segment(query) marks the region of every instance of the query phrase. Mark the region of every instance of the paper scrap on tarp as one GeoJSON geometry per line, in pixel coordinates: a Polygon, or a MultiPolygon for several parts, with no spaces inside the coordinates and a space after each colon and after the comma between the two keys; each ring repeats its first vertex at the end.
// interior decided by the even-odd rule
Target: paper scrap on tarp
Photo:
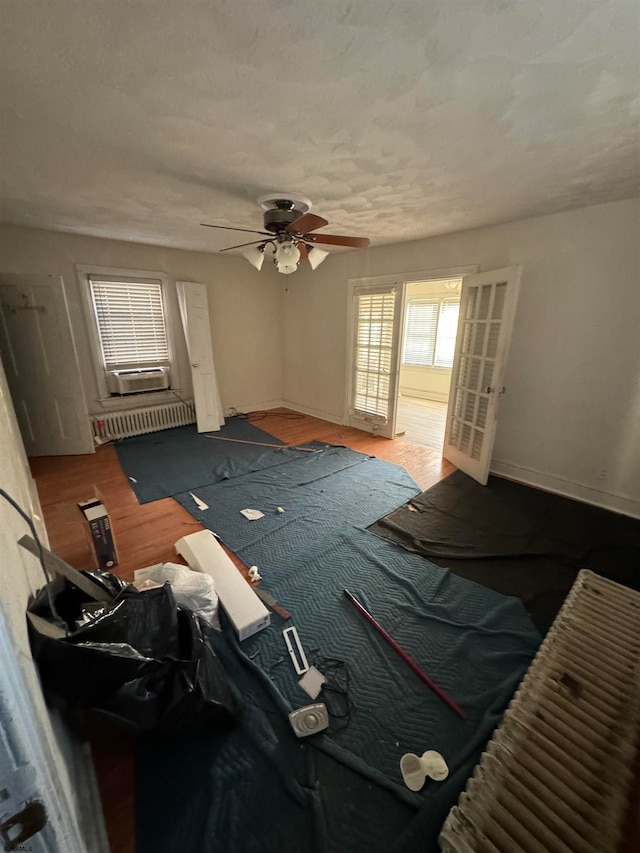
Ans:
{"type": "Polygon", "coordinates": [[[311,666],[299,681],[299,685],[314,701],[318,696],[327,680],[325,677],[315,666],[311,666]]]}
{"type": "Polygon", "coordinates": [[[193,499],[197,507],[201,510],[205,510],[209,509],[209,505],[204,502],[193,493],[189,492],[190,495],[193,499]]]}
{"type": "Polygon", "coordinates": [[[239,511],[243,516],[249,520],[256,520],[264,517],[264,513],[259,510],[248,508],[239,511]]]}

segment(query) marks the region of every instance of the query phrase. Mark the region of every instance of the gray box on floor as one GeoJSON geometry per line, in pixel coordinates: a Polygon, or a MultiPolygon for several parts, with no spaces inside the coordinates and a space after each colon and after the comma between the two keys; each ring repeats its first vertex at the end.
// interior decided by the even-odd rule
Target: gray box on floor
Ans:
{"type": "Polygon", "coordinates": [[[78,505],[84,517],[89,540],[97,562],[98,568],[103,569],[110,569],[118,565],[117,555],[114,537],[109,516],[104,504],[97,498],[79,502],[78,505]]]}

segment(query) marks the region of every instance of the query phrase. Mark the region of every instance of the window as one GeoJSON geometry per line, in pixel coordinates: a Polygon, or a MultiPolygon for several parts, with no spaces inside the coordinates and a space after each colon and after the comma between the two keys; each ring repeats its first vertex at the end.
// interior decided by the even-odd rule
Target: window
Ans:
{"type": "Polygon", "coordinates": [[[169,351],[161,282],[148,280],[127,281],[121,280],[108,280],[89,275],[89,287],[97,325],[103,364],[107,370],[169,365],[169,351]]]}
{"type": "Polygon", "coordinates": [[[451,369],[453,364],[460,301],[459,297],[430,297],[410,299],[407,306],[403,359],[403,365],[425,366],[451,369]]]}
{"type": "Polygon", "coordinates": [[[172,343],[171,294],[166,276],[161,272],[137,271],[99,267],[77,266],[89,330],[97,385],[97,398],[106,402],[112,396],[122,402],[123,396],[163,391],[178,388],[178,365],[174,363],[174,347],[172,343]]]}

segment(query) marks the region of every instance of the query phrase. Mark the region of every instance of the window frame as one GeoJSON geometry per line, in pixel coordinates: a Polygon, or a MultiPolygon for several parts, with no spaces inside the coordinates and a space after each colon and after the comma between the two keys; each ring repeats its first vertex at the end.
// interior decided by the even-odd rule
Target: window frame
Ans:
{"type": "Polygon", "coordinates": [[[456,304],[460,307],[460,295],[450,296],[442,295],[409,297],[406,301],[404,320],[404,324],[402,332],[402,349],[400,355],[400,366],[418,369],[424,369],[440,371],[451,371],[452,367],[441,366],[435,363],[438,344],[438,338],[442,309],[445,303],[456,304]],[[409,312],[412,303],[423,303],[437,306],[431,359],[431,363],[427,364],[405,361],[405,353],[408,334],[409,312]]]}
{"type": "Polygon", "coordinates": [[[176,313],[171,294],[168,277],[164,272],[145,270],[136,270],[110,267],[77,265],[76,269],[79,281],[88,333],[94,372],[98,393],[98,401],[109,408],[109,404],[125,408],[140,401],[141,397],[150,404],[165,399],[174,398],[174,391],[180,391],[180,373],[175,342],[176,313]],[[150,280],[161,282],[162,298],[168,349],[170,374],[170,389],[156,392],[146,392],[138,394],[131,394],[124,397],[114,395],[110,392],[107,378],[110,370],[105,367],[98,325],[91,292],[90,280],[92,276],[135,282],[136,280],[148,282],[150,280]]]}

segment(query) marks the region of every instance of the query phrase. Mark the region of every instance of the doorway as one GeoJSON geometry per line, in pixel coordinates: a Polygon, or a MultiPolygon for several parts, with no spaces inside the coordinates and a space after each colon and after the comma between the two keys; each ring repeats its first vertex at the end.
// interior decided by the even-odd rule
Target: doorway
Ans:
{"type": "MultiPolygon", "coordinates": [[[[451,373],[438,368],[434,372],[440,375],[440,397],[431,394],[430,399],[407,384],[401,397],[399,391],[405,342],[405,317],[407,313],[407,291],[414,285],[422,285],[424,299],[439,292],[444,298],[459,299],[461,288],[457,286],[463,277],[477,273],[477,266],[469,265],[397,275],[387,275],[350,279],[347,300],[347,367],[344,423],[386,438],[400,438],[417,443],[430,441],[436,445],[436,452],[442,454],[444,430],[438,423],[446,415],[448,393],[451,373]],[[419,439],[418,431],[426,432],[426,424],[436,431],[437,437],[419,439]],[[400,401],[405,412],[403,428],[398,427],[396,422],[400,401]],[[456,282],[456,288],[444,286],[443,282],[456,282]]],[[[435,340],[433,346],[433,356],[439,365],[446,354],[445,330],[448,324],[441,324],[441,340],[436,357],[435,340]]],[[[411,289],[411,295],[416,299],[421,292],[411,289]]],[[[417,311],[416,322],[420,322],[422,312],[417,311]]]]}
{"type": "Polygon", "coordinates": [[[404,290],[403,323],[397,407],[396,438],[425,446],[442,456],[459,314],[462,276],[442,279],[407,282],[404,290]]]}
{"type": "Polygon", "coordinates": [[[428,399],[425,394],[417,395],[413,386],[401,380],[402,367],[421,368],[429,367],[450,373],[441,375],[444,384],[443,399],[433,401],[446,404],[446,423],[443,442],[437,432],[436,452],[484,485],[487,481],[497,422],[499,399],[507,389],[502,385],[515,313],[522,270],[517,266],[479,273],[475,267],[461,267],[399,277],[385,276],[350,279],[349,286],[346,401],[345,423],[387,438],[400,438],[417,441],[398,425],[399,393],[410,407],[417,423],[434,422],[437,416],[428,412],[430,407],[416,401],[428,399]],[[432,310],[412,309],[415,316],[411,329],[406,321],[410,313],[407,292],[417,301],[428,301],[435,294],[410,290],[412,284],[441,288],[442,298],[432,310]],[[420,323],[436,327],[427,347],[424,343],[420,323]],[[427,351],[427,363],[414,364],[420,348],[427,351]],[[454,390],[449,406],[449,385],[454,390]],[[441,336],[438,340],[438,324],[441,324],[441,336]]]}

